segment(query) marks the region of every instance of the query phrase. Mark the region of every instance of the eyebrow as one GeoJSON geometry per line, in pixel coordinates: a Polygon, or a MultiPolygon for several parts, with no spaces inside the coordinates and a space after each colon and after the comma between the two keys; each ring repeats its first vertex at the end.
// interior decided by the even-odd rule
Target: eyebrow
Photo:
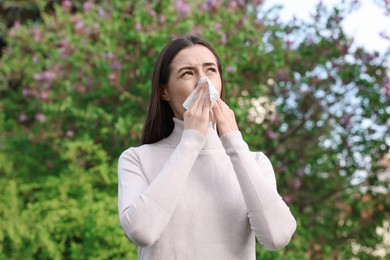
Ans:
{"type": "MultiPolygon", "coordinates": [[[[193,66],[186,66],[181,68],[180,68],[177,73],[179,74],[181,71],[186,70],[195,70],[195,67],[193,66]]],[[[213,62],[205,62],[207,63],[203,63],[202,66],[203,67],[208,67],[213,66],[217,67],[217,65],[213,62]]]]}

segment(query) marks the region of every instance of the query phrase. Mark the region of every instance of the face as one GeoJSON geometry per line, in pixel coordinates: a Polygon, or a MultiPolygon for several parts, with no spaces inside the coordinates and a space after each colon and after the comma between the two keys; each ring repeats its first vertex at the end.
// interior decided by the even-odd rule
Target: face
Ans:
{"type": "Polygon", "coordinates": [[[162,99],[168,101],[173,111],[176,118],[183,120],[183,115],[186,109],[181,105],[195,88],[200,78],[206,76],[208,77],[215,87],[219,94],[221,93],[222,84],[220,75],[218,70],[216,57],[214,55],[209,49],[202,45],[193,45],[195,46],[188,47],[180,51],[171,62],[171,66],[169,80],[167,84],[163,86],[162,99]]]}

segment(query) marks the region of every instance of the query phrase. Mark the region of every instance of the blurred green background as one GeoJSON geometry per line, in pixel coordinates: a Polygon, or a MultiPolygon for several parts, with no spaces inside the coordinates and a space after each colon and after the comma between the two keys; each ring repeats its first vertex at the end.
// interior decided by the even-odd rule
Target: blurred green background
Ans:
{"type": "Polygon", "coordinates": [[[341,22],[354,8],[355,1],[344,1],[333,8],[318,5],[310,22],[296,19],[284,25],[278,18],[278,7],[263,10],[263,1],[226,0],[190,1],[119,1],[2,1],[0,8],[0,259],[137,259],[136,247],[126,237],[119,224],[117,213],[117,159],[123,150],[140,144],[141,131],[146,114],[153,67],[158,54],[169,40],[179,35],[199,35],[214,46],[222,61],[228,103],[235,112],[241,131],[252,150],[261,150],[270,158],[275,168],[279,191],[297,219],[298,228],[290,244],[279,252],[269,252],[257,246],[257,259],[385,259],[390,246],[383,238],[390,230],[388,223],[390,215],[389,179],[383,177],[390,170],[385,165],[390,143],[390,108],[389,53],[379,53],[352,46],[352,39],[344,33],[341,22]]]}

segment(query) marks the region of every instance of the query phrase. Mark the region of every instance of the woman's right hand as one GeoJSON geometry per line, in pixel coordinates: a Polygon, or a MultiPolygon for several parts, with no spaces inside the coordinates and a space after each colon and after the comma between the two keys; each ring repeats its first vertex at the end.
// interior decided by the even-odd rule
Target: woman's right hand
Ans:
{"type": "Polygon", "coordinates": [[[192,129],[198,131],[204,135],[206,135],[210,120],[211,103],[209,89],[207,85],[207,80],[200,87],[199,85],[199,90],[192,103],[188,110],[184,113],[183,117],[184,121],[184,130],[188,129],[192,129]]]}

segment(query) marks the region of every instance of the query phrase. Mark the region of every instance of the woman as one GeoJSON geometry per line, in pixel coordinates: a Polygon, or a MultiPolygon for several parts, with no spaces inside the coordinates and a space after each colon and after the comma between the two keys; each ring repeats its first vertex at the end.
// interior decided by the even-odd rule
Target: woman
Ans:
{"type": "Polygon", "coordinates": [[[275,177],[271,163],[262,152],[250,152],[238,129],[233,112],[223,101],[224,90],[220,60],[212,47],[204,40],[192,36],[175,39],[167,45],[158,58],[153,75],[151,99],[142,139],[143,145],[125,150],[119,158],[118,173],[119,177],[118,194],[118,202],[120,222],[128,237],[139,246],[139,259],[255,259],[255,236],[261,245],[270,250],[276,250],[285,246],[289,241],[296,228],[296,222],[289,209],[278,194],[275,177]],[[199,86],[198,92],[187,111],[182,104],[198,84],[200,77],[207,77],[220,95],[220,99],[211,107],[209,88],[207,81],[199,86]],[[215,131],[211,122],[215,121],[216,127],[215,131]]]}

